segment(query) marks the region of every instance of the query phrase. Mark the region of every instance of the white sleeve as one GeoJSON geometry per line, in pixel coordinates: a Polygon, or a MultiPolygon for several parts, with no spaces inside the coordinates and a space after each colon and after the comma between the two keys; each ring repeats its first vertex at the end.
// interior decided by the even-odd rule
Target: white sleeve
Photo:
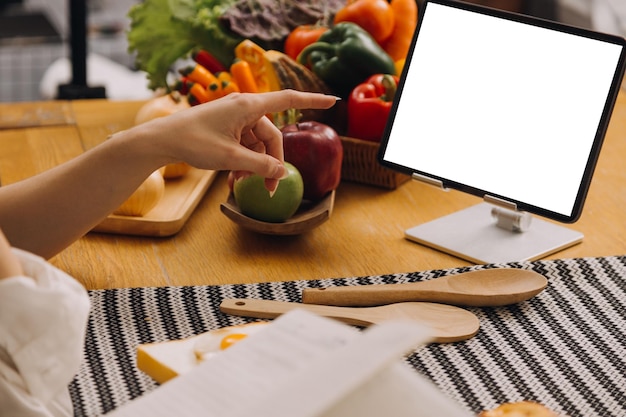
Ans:
{"type": "Polygon", "coordinates": [[[72,416],[67,387],[78,370],[82,360],[86,326],[90,305],[86,291],[76,280],[54,267],[43,259],[30,253],[12,248],[13,252],[19,259],[25,275],[0,280],[0,415],[39,416],[72,416]]]}

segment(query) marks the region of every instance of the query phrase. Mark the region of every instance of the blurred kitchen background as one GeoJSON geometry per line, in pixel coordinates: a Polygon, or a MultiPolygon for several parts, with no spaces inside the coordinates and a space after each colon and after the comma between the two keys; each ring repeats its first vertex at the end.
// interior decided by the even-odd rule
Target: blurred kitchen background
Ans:
{"type": "MultiPolygon", "coordinates": [[[[31,101],[56,98],[57,85],[70,82],[71,72],[69,58],[69,0],[0,0],[0,102],[31,101]]],[[[127,51],[126,33],[129,23],[127,13],[130,7],[141,0],[86,0],[88,13],[87,27],[89,60],[87,61],[88,83],[105,86],[108,99],[136,99],[147,98],[151,93],[146,87],[145,75],[133,69],[134,58],[127,51]]],[[[626,0],[472,0],[472,2],[530,14],[578,26],[626,36],[626,0]]]]}
{"type": "MultiPolygon", "coordinates": [[[[55,98],[57,85],[71,80],[69,14],[69,0],[0,0],[0,102],[30,101],[55,98]]],[[[88,50],[91,55],[87,64],[89,85],[95,76],[97,85],[107,82],[107,96],[113,95],[120,99],[142,98],[146,96],[145,75],[133,72],[134,59],[127,51],[126,31],[129,24],[127,13],[131,6],[141,0],[87,0],[87,16],[88,50]]]]}

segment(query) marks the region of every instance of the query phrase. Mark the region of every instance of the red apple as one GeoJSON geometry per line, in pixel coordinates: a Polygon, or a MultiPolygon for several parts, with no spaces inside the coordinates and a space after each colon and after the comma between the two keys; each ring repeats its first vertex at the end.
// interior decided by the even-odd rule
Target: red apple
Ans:
{"type": "Polygon", "coordinates": [[[304,199],[311,201],[319,200],[331,191],[337,188],[340,182],[343,153],[343,146],[338,134],[331,126],[315,121],[306,121],[288,125],[282,128],[284,147],[284,153],[285,161],[290,162],[300,171],[304,184],[304,199]]]}

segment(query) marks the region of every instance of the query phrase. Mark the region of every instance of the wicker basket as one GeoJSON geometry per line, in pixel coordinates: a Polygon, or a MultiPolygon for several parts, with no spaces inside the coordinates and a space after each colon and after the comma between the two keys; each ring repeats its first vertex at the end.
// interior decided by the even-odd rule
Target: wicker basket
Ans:
{"type": "Polygon", "coordinates": [[[390,189],[394,189],[403,183],[409,180],[410,176],[402,174],[384,167],[377,162],[377,154],[379,147],[378,143],[342,136],[341,137],[344,153],[342,168],[342,180],[360,183],[390,189]]]}

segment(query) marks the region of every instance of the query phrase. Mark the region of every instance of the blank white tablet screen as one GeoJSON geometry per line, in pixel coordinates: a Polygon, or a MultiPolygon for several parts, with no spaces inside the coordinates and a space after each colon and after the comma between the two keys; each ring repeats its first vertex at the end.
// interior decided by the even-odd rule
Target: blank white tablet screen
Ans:
{"type": "Polygon", "coordinates": [[[427,175],[455,182],[502,197],[566,216],[571,216],[622,51],[621,45],[540,27],[435,3],[428,3],[426,8],[382,159],[427,175]]]}

